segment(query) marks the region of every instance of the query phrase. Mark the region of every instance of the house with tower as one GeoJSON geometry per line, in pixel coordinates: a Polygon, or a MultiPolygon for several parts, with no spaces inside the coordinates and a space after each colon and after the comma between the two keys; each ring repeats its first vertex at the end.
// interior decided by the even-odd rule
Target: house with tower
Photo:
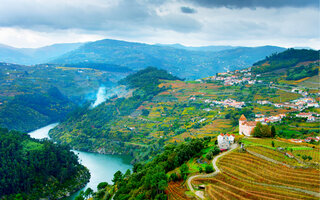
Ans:
{"type": "Polygon", "coordinates": [[[243,115],[242,114],[239,120],[239,133],[240,135],[251,136],[251,134],[254,128],[256,127],[257,121],[247,121],[246,117],[243,115]]]}

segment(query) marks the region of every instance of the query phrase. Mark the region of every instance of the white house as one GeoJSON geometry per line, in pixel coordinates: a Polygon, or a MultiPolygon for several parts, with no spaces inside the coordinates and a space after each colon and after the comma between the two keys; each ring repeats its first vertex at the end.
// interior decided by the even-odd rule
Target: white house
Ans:
{"type": "Polygon", "coordinates": [[[222,132],[218,137],[218,145],[221,150],[224,149],[229,149],[230,147],[234,142],[235,137],[236,136],[227,134],[223,135],[222,132]]]}

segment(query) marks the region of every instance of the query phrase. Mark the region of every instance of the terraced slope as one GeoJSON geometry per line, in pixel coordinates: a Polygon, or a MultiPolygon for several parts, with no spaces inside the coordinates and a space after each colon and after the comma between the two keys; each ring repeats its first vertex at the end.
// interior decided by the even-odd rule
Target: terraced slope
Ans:
{"type": "Polygon", "coordinates": [[[195,179],[193,183],[196,184],[207,184],[205,191],[205,195],[210,199],[318,199],[320,190],[320,170],[311,168],[306,169],[298,168],[289,168],[282,165],[276,164],[246,153],[233,152],[223,157],[218,161],[218,167],[221,169],[222,173],[213,178],[205,178],[195,179]]]}

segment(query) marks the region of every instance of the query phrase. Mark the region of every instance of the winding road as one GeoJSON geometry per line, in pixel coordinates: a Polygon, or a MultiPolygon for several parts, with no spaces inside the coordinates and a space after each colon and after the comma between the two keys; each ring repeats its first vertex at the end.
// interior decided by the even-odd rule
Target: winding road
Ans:
{"type": "MultiPolygon", "coordinates": [[[[208,178],[216,176],[217,174],[221,172],[221,170],[217,167],[216,163],[219,158],[229,153],[238,147],[238,144],[233,144],[229,150],[217,156],[212,160],[212,164],[215,170],[215,172],[208,174],[200,174],[189,177],[187,181],[187,184],[189,188],[189,190],[195,194],[197,198],[201,199],[205,199],[205,197],[203,191],[195,190],[194,189],[191,182],[192,182],[193,179],[198,178],[208,178]]],[[[310,195],[320,198],[320,194],[315,192],[298,188],[290,187],[281,185],[277,185],[262,183],[255,182],[253,181],[249,181],[252,185],[253,184],[268,186],[280,188],[297,191],[299,192],[303,192],[310,195]]],[[[275,163],[284,165],[284,163],[280,163],[271,159],[261,155],[254,152],[249,151],[248,153],[249,153],[256,156],[266,160],[270,162],[274,162],[275,163]]],[[[248,181],[249,180],[242,180],[244,181],[248,181]]]]}
{"type": "Polygon", "coordinates": [[[192,176],[188,178],[187,183],[188,186],[191,192],[195,193],[198,198],[203,199],[205,198],[203,192],[201,191],[195,191],[191,183],[194,178],[209,178],[215,176],[222,171],[217,167],[216,163],[219,158],[229,153],[233,150],[237,148],[238,146],[238,144],[236,143],[230,146],[232,147],[227,151],[217,156],[212,160],[212,164],[215,170],[215,172],[208,174],[201,175],[203,174],[201,174],[192,176]]]}

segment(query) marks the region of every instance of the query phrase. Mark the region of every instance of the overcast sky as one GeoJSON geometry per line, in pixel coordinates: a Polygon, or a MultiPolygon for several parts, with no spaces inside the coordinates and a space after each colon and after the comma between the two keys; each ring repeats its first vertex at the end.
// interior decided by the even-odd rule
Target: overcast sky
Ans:
{"type": "Polygon", "coordinates": [[[251,46],[274,45],[289,47],[309,47],[320,49],[320,29],[319,0],[0,0],[0,43],[18,47],[38,47],[55,43],[92,41],[105,38],[148,43],[161,43],[165,44],[178,43],[190,46],[219,45],[251,46]]]}

